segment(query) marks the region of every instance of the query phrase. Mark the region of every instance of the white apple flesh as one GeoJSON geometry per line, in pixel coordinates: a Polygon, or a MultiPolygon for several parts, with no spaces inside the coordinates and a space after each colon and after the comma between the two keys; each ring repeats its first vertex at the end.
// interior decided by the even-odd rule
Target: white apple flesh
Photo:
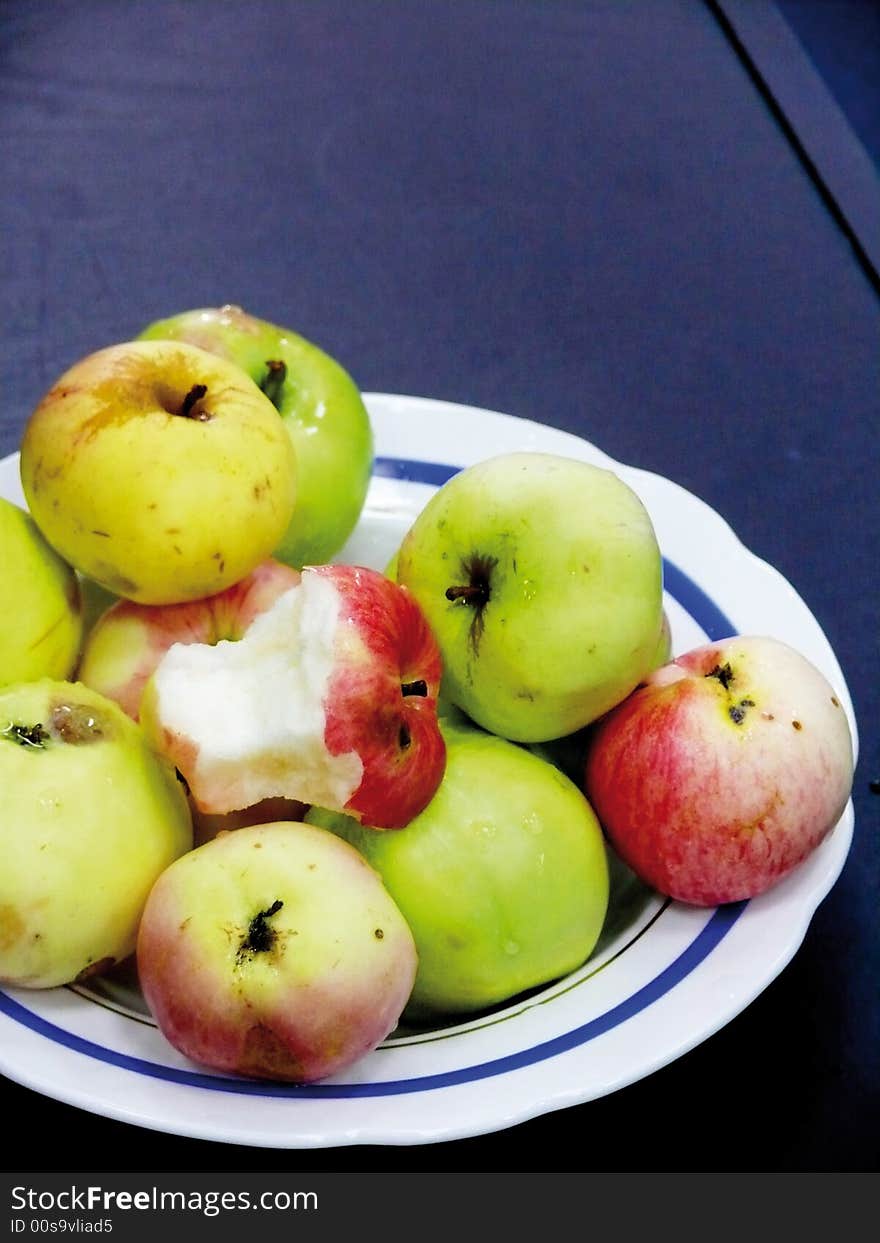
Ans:
{"type": "Polygon", "coordinates": [[[208,645],[241,639],[252,622],[269,608],[279,596],[299,582],[299,572],[270,558],[242,580],[217,594],[185,603],[162,605],[146,605],[120,599],[103,612],[87,636],[77,673],[80,681],[115,700],[132,719],[137,720],[144,687],[165,654],[176,643],[199,643],[208,645]]]}
{"type": "Polygon", "coordinates": [[[394,1028],[410,994],[416,970],[416,951],[410,930],[377,874],[351,846],[323,830],[299,822],[249,827],[225,834],[187,854],[161,876],[149,896],[138,936],[137,961],[140,987],[161,1031],[174,1047],[194,1061],[221,1071],[292,1082],[309,1082],[339,1072],[377,1046],[394,1028]]]}
{"type": "Polygon", "coordinates": [[[586,760],[585,789],[616,851],[644,881],[663,894],[695,905],[713,905],[755,897],[783,879],[818,847],[840,818],[851,792],[854,748],[842,703],[822,672],[789,645],[765,636],[742,636],[708,644],[679,657],[646,677],[644,683],[594,727],[586,760]]]}
{"type": "Polygon", "coordinates": [[[141,704],[141,721],[155,746],[182,771],[199,811],[221,815],[277,796],[345,811],[381,828],[401,828],[429,802],[442,776],[446,754],[435,707],[441,671],[437,646],[420,610],[406,590],[371,569],[346,566],[306,567],[299,582],[252,623],[240,641],[171,646],[148,683],[141,704]]]}

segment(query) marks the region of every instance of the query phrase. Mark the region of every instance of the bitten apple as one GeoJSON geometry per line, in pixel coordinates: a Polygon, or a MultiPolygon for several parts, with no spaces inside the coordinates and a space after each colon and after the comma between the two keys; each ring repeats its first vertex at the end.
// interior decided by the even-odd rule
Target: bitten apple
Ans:
{"type": "Polygon", "coordinates": [[[193,850],[165,871],[150,892],[138,934],[137,962],[140,987],[162,1033],[185,1057],[218,1070],[277,1080],[308,1082],[337,1073],[377,1046],[394,1028],[412,989],[417,955],[410,930],[377,874],[352,847],[324,830],[300,823],[277,823],[240,829],[193,850]]]}
{"type": "Polygon", "coordinates": [[[695,648],[658,670],[594,728],[586,760],[585,789],[613,845],[625,861],[647,883],[667,896],[698,905],[713,905],[755,897],[777,883],[812,853],[839,820],[850,794],[853,776],[853,742],[842,702],[823,674],[806,658],[783,642],[765,636],[742,636],[695,648]]]}
{"type": "Polygon", "coordinates": [[[290,522],[296,498],[296,462],[292,444],[271,401],[238,367],[192,345],[146,341],[122,343],[100,350],[75,364],[52,385],[27,422],[21,448],[21,482],[32,516],[51,545],[80,572],[117,595],[149,604],[176,603],[214,594],[242,579],[271,554],[290,522]]]}
{"type": "Polygon", "coordinates": [[[199,811],[217,814],[249,806],[269,797],[283,797],[345,811],[380,828],[401,828],[429,802],[443,775],[445,750],[436,714],[441,665],[436,643],[420,609],[408,592],[375,570],[351,566],[306,567],[299,582],[254,621],[240,641],[172,646],[162,659],[145,690],[140,709],[141,722],[154,744],[183,773],[199,811]]]}
{"type": "Polygon", "coordinates": [[[517,742],[541,742],[575,732],[618,703],[652,667],[662,636],[662,562],[651,520],[638,495],[613,472],[560,455],[522,452],[496,456],[458,473],[433,495],[404,538],[397,559],[396,579],[413,592],[437,637],[444,665],[444,693],[483,728],[517,742]]]}
{"type": "Polygon", "coordinates": [[[138,923],[149,891],[161,871],[192,846],[190,815],[183,788],[171,767],[147,746],[140,730],[115,703],[79,684],[47,679],[0,689],[0,915],[0,980],[27,988],[53,987],[105,970],[133,953],[138,923]]]}
{"type": "Polygon", "coordinates": [[[141,696],[145,685],[162,658],[174,643],[198,643],[212,645],[224,640],[234,641],[241,638],[255,618],[265,612],[278,597],[299,582],[299,572],[270,558],[238,583],[217,594],[187,603],[164,605],[144,605],[120,599],[103,613],[87,636],[78,670],[78,680],[116,701],[132,719],[138,720],[141,696]]]}

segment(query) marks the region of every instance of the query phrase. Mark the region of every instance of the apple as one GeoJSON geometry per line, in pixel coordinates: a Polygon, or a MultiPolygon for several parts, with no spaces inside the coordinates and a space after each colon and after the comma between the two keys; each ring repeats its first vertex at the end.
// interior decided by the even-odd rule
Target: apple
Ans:
{"type": "Polygon", "coordinates": [[[638,496],[613,472],[556,454],[508,453],[477,463],[454,476],[434,494],[404,537],[398,556],[397,580],[408,588],[423,609],[440,647],[444,668],[444,693],[484,729],[517,742],[540,742],[569,734],[591,722],[626,696],[650,669],[659,644],[662,621],[662,560],[650,518],[638,496]]]}
{"type": "Polygon", "coordinates": [[[339,552],[355,527],[363,507],[371,476],[374,446],[370,420],[358,387],[339,363],[314,344],[290,330],[252,316],[237,306],[191,310],[153,323],[141,333],[141,339],[169,339],[192,343],[241,366],[273,401],[292,440],[299,465],[299,497],[290,523],[275,551],[276,557],[296,567],[328,562],[339,552]]]}
{"type": "Polygon", "coordinates": [[[51,988],[104,971],[134,952],[138,924],[149,890],[160,873],[193,845],[188,801],[172,767],[150,750],[139,729],[115,703],[77,683],[43,679],[0,689],[0,854],[0,981],[27,988],[51,988]]]}
{"type": "Polygon", "coordinates": [[[412,931],[420,961],[406,1018],[420,1021],[433,1016],[481,1010],[560,977],[580,966],[591,955],[602,929],[608,905],[609,875],[604,840],[597,819],[580,789],[553,766],[521,747],[449,716],[442,723],[448,751],[445,776],[431,803],[408,826],[396,833],[380,833],[346,816],[313,806],[305,821],[330,829],[355,846],[382,877],[412,931]]]}
{"type": "Polygon", "coordinates": [[[759,635],[734,637],[695,648],[645,678],[644,683],[594,727],[585,765],[585,789],[616,851],[644,881],[663,894],[696,905],[715,905],[755,897],[777,883],[811,854],[839,820],[850,794],[854,772],[851,732],[841,702],[823,674],[799,652],[777,639],[759,635]]]}
{"type": "Polygon", "coordinates": [[[49,543],[81,573],[117,595],[149,604],[176,603],[215,594],[243,578],[270,554],[287,528],[296,500],[296,462],[291,442],[271,402],[239,368],[196,347],[170,342],[126,342],[100,350],[75,364],[49,390],[27,421],[21,448],[21,481],[31,514],[49,543]]]}
{"type": "Polygon", "coordinates": [[[82,599],[83,625],[83,635],[85,640],[98,621],[108,609],[121,598],[94,581],[82,575],[77,575],[82,599]]]}
{"type": "Polygon", "coordinates": [[[441,667],[437,645],[418,606],[408,592],[375,570],[354,566],[330,565],[303,569],[299,584],[281,595],[236,642],[174,644],[161,659],[141,698],[140,720],[154,744],[184,775],[198,810],[211,814],[231,812],[272,796],[343,810],[382,828],[400,828],[427,805],[442,777],[445,751],[436,713],[441,667]]]}
{"type": "Polygon", "coordinates": [[[191,804],[194,845],[198,846],[224,833],[235,831],[245,827],[276,822],[301,822],[309,808],[299,801],[282,798],[266,798],[250,807],[215,815],[200,812],[195,805],[191,804]]]}
{"type": "Polygon", "coordinates": [[[264,612],[283,593],[299,582],[299,573],[283,563],[268,558],[243,579],[217,594],[199,600],[170,605],[146,605],[120,599],[105,611],[94,625],[85,642],[78,671],[78,680],[118,702],[131,718],[137,721],[144,686],[164,655],[174,643],[215,644],[222,640],[234,641],[241,638],[255,618],[264,612]]]}
{"type": "Polygon", "coordinates": [[[339,1072],[377,1046],[395,1027],[412,988],[417,956],[408,926],[376,873],[352,847],[328,832],[309,825],[272,823],[223,835],[185,855],[161,874],[149,896],[138,935],[137,962],[140,987],[161,1032],[177,1050],[196,1062],[221,1071],[285,1081],[308,1082],[339,1072]]]}
{"type": "Polygon", "coordinates": [[[661,628],[656,647],[649,667],[649,671],[663,666],[671,661],[673,655],[671,625],[668,614],[664,608],[661,617],[661,628]]]}
{"type": "Polygon", "coordinates": [[[49,545],[30,516],[15,504],[0,497],[0,575],[4,604],[0,618],[0,685],[47,677],[64,680],[73,672],[78,657],[83,624],[81,595],[75,571],[49,545]]]}
{"type": "MultiPolygon", "coordinates": [[[[524,744],[536,754],[553,764],[580,786],[583,782],[583,773],[586,754],[593,727],[588,725],[570,734],[541,743],[524,744]]],[[[650,668],[655,669],[669,662],[671,658],[671,628],[668,616],[664,609],[662,619],[661,632],[650,668]]]]}

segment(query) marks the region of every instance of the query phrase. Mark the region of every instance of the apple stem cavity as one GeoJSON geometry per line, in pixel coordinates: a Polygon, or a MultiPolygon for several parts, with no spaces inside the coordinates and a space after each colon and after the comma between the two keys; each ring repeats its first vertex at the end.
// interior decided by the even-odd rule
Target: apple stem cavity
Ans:
{"type": "Polygon", "coordinates": [[[271,359],[266,361],[267,372],[259,386],[261,390],[269,399],[277,409],[279,408],[283,389],[287,376],[287,364],[281,360],[271,359]]]}
{"type": "Polygon", "coordinates": [[[267,921],[283,907],[283,901],[277,898],[270,906],[253,917],[249,925],[247,935],[242,941],[237,954],[237,959],[239,963],[249,960],[257,953],[265,952],[271,949],[277,937],[276,931],[268,925],[267,921]]]}
{"type": "Polygon", "coordinates": [[[450,601],[464,600],[466,604],[474,604],[482,607],[489,599],[488,584],[466,584],[468,585],[451,586],[445,591],[446,598],[450,601]]]}
{"type": "Polygon", "coordinates": [[[734,674],[729,662],[725,662],[724,666],[717,665],[704,676],[709,677],[713,677],[718,679],[724,689],[728,690],[731,682],[734,680],[734,674]]]}
{"type": "MultiPolygon", "coordinates": [[[[756,706],[753,699],[746,697],[736,702],[730,703],[727,710],[730,720],[736,725],[741,725],[746,717],[748,709],[756,706]]],[[[704,676],[708,678],[714,678],[718,680],[725,691],[729,692],[731,684],[735,679],[735,675],[729,662],[725,662],[724,666],[717,664],[704,676]]]]}
{"type": "Polygon", "coordinates": [[[401,693],[403,697],[412,696],[426,697],[428,693],[427,683],[422,678],[401,684],[401,693]]]}
{"type": "Polygon", "coordinates": [[[470,629],[470,641],[474,652],[478,648],[483,628],[483,612],[491,597],[491,576],[498,559],[475,554],[461,562],[461,573],[468,578],[468,583],[453,585],[446,589],[445,598],[454,603],[462,602],[475,610],[470,629]]]}
{"type": "Polygon", "coordinates": [[[41,723],[30,726],[12,722],[0,731],[0,738],[4,738],[21,746],[42,749],[50,736],[41,723]]]}
{"type": "Polygon", "coordinates": [[[91,743],[103,739],[108,731],[106,722],[102,721],[97,713],[84,705],[76,704],[57,703],[52,707],[48,730],[40,723],[29,725],[11,722],[0,731],[0,737],[24,747],[44,749],[47,742],[53,740],[76,745],[91,743]]]}
{"type": "Polygon", "coordinates": [[[199,404],[207,394],[207,386],[203,384],[194,384],[184,398],[180,409],[177,413],[181,417],[193,419],[199,421],[209,421],[213,416],[199,404]]]}
{"type": "Polygon", "coordinates": [[[467,604],[480,610],[488,603],[491,596],[491,574],[497,563],[497,558],[485,557],[475,554],[462,562],[461,569],[463,576],[467,577],[467,583],[450,586],[445,593],[447,600],[453,602],[461,600],[467,604]]]}

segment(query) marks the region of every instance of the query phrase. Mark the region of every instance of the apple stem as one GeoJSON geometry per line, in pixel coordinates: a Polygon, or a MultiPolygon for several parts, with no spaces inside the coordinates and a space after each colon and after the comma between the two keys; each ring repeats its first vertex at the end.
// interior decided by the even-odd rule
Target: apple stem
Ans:
{"type": "Polygon", "coordinates": [[[191,418],[201,421],[210,421],[211,415],[202,408],[195,410],[196,405],[206,396],[207,386],[203,384],[194,384],[186,395],[178,413],[180,417],[191,418]]]}
{"type": "Polygon", "coordinates": [[[287,365],[281,360],[270,359],[266,361],[267,372],[260,384],[261,391],[270,399],[275,407],[279,407],[283,388],[287,375],[287,365]]]}
{"type": "Polygon", "coordinates": [[[450,586],[444,594],[449,601],[463,600],[468,604],[484,605],[488,602],[489,596],[488,585],[484,583],[450,586]]]}
{"type": "Polygon", "coordinates": [[[413,695],[415,696],[426,697],[428,693],[427,683],[422,679],[417,680],[401,684],[401,692],[404,697],[413,695]]]}

